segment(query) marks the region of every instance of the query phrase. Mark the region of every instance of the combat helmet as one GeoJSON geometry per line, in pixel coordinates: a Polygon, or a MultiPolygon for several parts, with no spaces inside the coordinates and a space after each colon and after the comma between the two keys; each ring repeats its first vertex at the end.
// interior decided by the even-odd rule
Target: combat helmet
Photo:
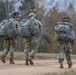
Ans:
{"type": "Polygon", "coordinates": [[[62,18],[62,21],[65,22],[70,22],[71,21],[70,17],[66,16],[62,18]]]}
{"type": "Polygon", "coordinates": [[[18,12],[13,12],[12,15],[13,18],[17,16],[18,18],[20,15],[20,13],[18,12]]]}
{"type": "Polygon", "coordinates": [[[35,13],[33,12],[31,12],[28,16],[28,18],[32,17],[36,17],[35,13]]]}

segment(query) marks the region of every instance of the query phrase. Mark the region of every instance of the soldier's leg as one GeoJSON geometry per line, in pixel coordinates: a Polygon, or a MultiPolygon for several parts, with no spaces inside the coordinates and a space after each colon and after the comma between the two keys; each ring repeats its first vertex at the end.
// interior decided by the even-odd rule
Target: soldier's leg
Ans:
{"type": "Polygon", "coordinates": [[[5,58],[9,51],[10,45],[9,40],[4,40],[4,51],[2,55],[1,56],[1,60],[4,64],[6,62],[5,59],[5,58]]]}
{"type": "Polygon", "coordinates": [[[71,45],[70,44],[66,46],[68,47],[65,49],[67,49],[65,53],[66,53],[66,58],[68,66],[68,68],[71,68],[72,66],[72,55],[71,57],[72,53],[71,45]]]}
{"type": "Polygon", "coordinates": [[[31,45],[31,52],[29,54],[29,60],[31,65],[33,65],[34,64],[32,60],[35,56],[38,51],[39,43],[38,39],[36,38],[32,38],[31,45]]]}
{"type": "Polygon", "coordinates": [[[59,48],[60,50],[59,54],[59,58],[60,68],[63,68],[63,64],[64,58],[64,45],[61,44],[59,48]]]}
{"type": "Polygon", "coordinates": [[[31,44],[31,52],[29,54],[30,57],[34,58],[38,51],[39,43],[39,42],[38,38],[33,38],[31,44]]]}
{"type": "Polygon", "coordinates": [[[25,65],[29,65],[28,61],[30,60],[28,60],[30,49],[30,43],[29,39],[25,39],[25,46],[24,50],[25,60],[25,65]]]}
{"type": "Polygon", "coordinates": [[[15,40],[10,40],[10,64],[14,64],[16,63],[12,60],[14,60],[14,56],[15,44],[15,40]]]}
{"type": "Polygon", "coordinates": [[[31,45],[30,43],[29,50],[27,51],[28,55],[28,60],[32,66],[34,64],[32,60],[33,56],[29,53],[32,53],[30,52],[32,49],[31,45]]]}
{"type": "Polygon", "coordinates": [[[26,45],[24,49],[25,61],[25,65],[29,65],[28,60],[29,55],[28,57],[29,51],[29,47],[26,43],[26,45]]]}

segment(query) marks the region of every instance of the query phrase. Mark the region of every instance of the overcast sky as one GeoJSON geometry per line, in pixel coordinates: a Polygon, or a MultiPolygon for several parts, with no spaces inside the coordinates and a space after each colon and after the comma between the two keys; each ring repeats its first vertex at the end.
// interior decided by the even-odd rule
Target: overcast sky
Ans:
{"type": "Polygon", "coordinates": [[[39,7],[42,7],[42,4],[44,6],[45,14],[46,14],[51,10],[52,11],[54,7],[58,12],[62,12],[65,11],[65,13],[68,9],[71,3],[73,5],[75,13],[76,11],[76,0],[40,0],[39,5],[39,7]]]}
{"type": "MultiPolygon", "coordinates": [[[[68,9],[71,3],[73,5],[75,13],[76,11],[76,0],[37,0],[35,1],[39,2],[39,7],[42,7],[42,5],[45,12],[43,13],[46,14],[50,11],[53,11],[53,7],[54,8],[59,12],[64,12],[62,11],[66,12],[68,9]]],[[[19,11],[19,7],[22,6],[21,2],[20,1],[22,0],[16,0],[14,1],[19,1],[15,3],[13,7],[14,7],[15,11],[19,11]]],[[[9,2],[13,0],[8,0],[9,2]]],[[[2,0],[5,1],[7,0],[2,0]]]]}

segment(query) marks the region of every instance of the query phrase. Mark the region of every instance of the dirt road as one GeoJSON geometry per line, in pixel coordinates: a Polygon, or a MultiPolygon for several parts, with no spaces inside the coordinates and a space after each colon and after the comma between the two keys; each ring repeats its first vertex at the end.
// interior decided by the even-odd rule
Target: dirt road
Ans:
{"type": "Polygon", "coordinates": [[[24,60],[16,60],[15,63],[17,63],[13,65],[9,64],[9,62],[8,60],[6,64],[5,62],[5,64],[0,61],[0,75],[44,75],[48,73],[60,73],[68,71],[76,70],[76,62],[74,59],[73,62],[74,64],[72,68],[70,69],[67,68],[67,64],[65,60],[64,63],[64,69],[60,69],[59,66],[58,60],[34,60],[35,64],[33,66],[31,65],[28,66],[24,65],[24,60]]]}

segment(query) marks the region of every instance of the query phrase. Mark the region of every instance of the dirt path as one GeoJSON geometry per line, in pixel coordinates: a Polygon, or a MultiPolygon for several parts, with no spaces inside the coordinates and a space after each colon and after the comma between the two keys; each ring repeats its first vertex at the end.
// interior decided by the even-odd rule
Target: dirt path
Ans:
{"type": "Polygon", "coordinates": [[[7,64],[6,62],[5,64],[0,61],[0,75],[43,75],[49,73],[59,73],[73,70],[76,70],[76,61],[74,60],[73,59],[74,64],[72,68],[70,69],[67,68],[67,65],[65,60],[64,63],[64,69],[60,69],[59,67],[58,60],[34,60],[35,64],[33,66],[29,65],[29,66],[24,65],[24,60],[21,60],[17,61],[16,59],[15,63],[17,64],[12,65],[11,66],[7,60],[7,64]]]}

